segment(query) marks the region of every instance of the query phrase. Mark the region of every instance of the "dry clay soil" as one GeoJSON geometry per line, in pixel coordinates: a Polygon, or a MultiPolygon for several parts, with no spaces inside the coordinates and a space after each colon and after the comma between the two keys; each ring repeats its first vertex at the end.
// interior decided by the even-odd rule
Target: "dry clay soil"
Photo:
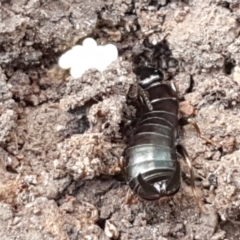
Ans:
{"type": "Polygon", "coordinates": [[[239,93],[240,77],[240,6],[237,0],[224,1],[220,0],[159,1],[105,0],[62,0],[58,1],[42,0],[0,0],[0,239],[5,240],[15,239],[22,240],[42,239],[46,240],[85,239],[150,239],[240,239],[240,201],[240,124],[239,117],[240,97],[239,93]],[[129,186],[113,177],[119,173],[120,167],[119,161],[126,146],[127,134],[122,134],[120,124],[134,119],[135,109],[127,99],[136,97],[137,78],[133,71],[134,66],[133,55],[142,51],[146,40],[152,43],[165,43],[168,49],[167,53],[163,51],[161,57],[161,67],[167,79],[174,82],[184,100],[181,104],[181,112],[188,116],[192,115],[201,130],[204,137],[211,139],[212,143],[198,137],[192,125],[185,127],[180,139],[188,151],[193,162],[197,192],[209,214],[200,213],[190,187],[187,167],[182,160],[182,170],[184,178],[180,191],[172,198],[156,202],[146,202],[136,197],[126,202],[129,186]],[[119,50],[119,59],[108,67],[103,73],[90,69],[79,79],[70,78],[68,71],[60,70],[57,64],[59,55],[89,36],[94,37],[99,44],[115,43],[119,50]],[[177,70],[172,68],[170,58],[176,60],[178,64],[177,70]]]}

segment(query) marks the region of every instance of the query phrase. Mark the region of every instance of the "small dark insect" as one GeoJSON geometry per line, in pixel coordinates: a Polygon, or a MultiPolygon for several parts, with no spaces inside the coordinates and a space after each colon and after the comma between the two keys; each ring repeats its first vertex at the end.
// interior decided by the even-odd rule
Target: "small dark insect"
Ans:
{"type": "Polygon", "coordinates": [[[213,186],[213,188],[217,188],[218,184],[218,182],[217,178],[214,174],[210,174],[210,177],[209,175],[208,180],[210,184],[210,186],[213,186]]]}
{"type": "MultiPolygon", "coordinates": [[[[192,165],[187,152],[183,146],[177,143],[178,135],[178,127],[182,124],[186,124],[186,120],[181,119],[179,123],[178,115],[179,101],[176,89],[173,84],[160,83],[163,77],[161,72],[151,67],[140,67],[136,72],[140,79],[139,86],[141,109],[141,115],[140,120],[133,135],[130,139],[129,144],[125,150],[124,157],[126,162],[125,171],[127,181],[134,192],[143,199],[151,201],[157,200],[163,197],[173,195],[180,189],[181,173],[181,169],[177,154],[182,156],[188,165],[190,172],[191,185],[193,192],[196,197],[192,165]]],[[[193,123],[194,126],[199,133],[197,125],[193,123]]]]}

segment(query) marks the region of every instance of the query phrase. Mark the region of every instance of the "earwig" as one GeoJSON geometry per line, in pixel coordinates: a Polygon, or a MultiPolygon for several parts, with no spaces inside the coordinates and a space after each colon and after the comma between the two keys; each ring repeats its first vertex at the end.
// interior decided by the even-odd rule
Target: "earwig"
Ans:
{"type": "MultiPolygon", "coordinates": [[[[144,67],[140,76],[140,87],[147,93],[140,98],[141,106],[141,117],[134,133],[130,139],[129,144],[125,150],[124,157],[126,161],[125,169],[125,173],[127,181],[134,192],[143,199],[151,201],[157,200],[166,196],[171,196],[179,191],[181,180],[181,169],[179,160],[177,154],[181,155],[184,159],[189,167],[192,190],[197,199],[197,195],[195,189],[193,168],[187,152],[183,146],[177,142],[178,137],[179,119],[178,120],[179,101],[177,92],[175,86],[172,84],[161,83],[163,77],[160,71],[150,67],[144,67]]],[[[140,91],[140,96],[142,95],[140,91]]]]}

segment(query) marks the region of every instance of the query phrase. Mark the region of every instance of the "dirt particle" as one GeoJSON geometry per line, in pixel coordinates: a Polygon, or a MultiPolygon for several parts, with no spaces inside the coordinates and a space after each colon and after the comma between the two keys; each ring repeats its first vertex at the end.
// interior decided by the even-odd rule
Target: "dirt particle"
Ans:
{"type": "Polygon", "coordinates": [[[180,102],[179,107],[180,111],[185,117],[189,117],[193,115],[194,114],[194,110],[195,110],[193,105],[192,105],[190,101],[182,101],[184,102],[180,102]]]}

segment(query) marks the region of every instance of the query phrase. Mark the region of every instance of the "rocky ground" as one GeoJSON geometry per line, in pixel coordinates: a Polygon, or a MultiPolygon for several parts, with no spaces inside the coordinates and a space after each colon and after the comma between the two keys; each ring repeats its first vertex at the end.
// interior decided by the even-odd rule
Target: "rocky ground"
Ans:
{"type": "Polygon", "coordinates": [[[224,1],[220,0],[137,0],[62,0],[58,1],[38,0],[0,0],[0,188],[0,235],[2,240],[19,239],[29,240],[36,239],[56,240],[99,239],[140,239],[144,240],[171,239],[209,239],[213,240],[226,239],[230,240],[239,239],[240,209],[240,123],[239,119],[240,97],[239,93],[240,77],[240,5],[237,0],[224,1]],[[133,69],[142,61],[149,61],[164,72],[165,80],[173,81],[178,87],[180,96],[184,99],[180,110],[187,116],[193,115],[204,136],[212,140],[213,145],[199,138],[191,125],[185,127],[180,139],[187,149],[193,162],[196,178],[197,192],[209,214],[200,213],[188,182],[188,169],[182,161],[183,178],[181,190],[172,198],[158,202],[146,202],[136,197],[129,202],[125,202],[129,187],[115,177],[120,171],[120,160],[128,137],[122,129],[122,124],[135,118],[135,110],[129,99],[135,99],[137,79],[133,69]],[[94,37],[99,44],[113,43],[118,47],[120,55],[119,60],[111,64],[107,70],[102,73],[90,69],[79,79],[72,79],[67,71],[59,69],[57,62],[60,55],[87,37],[94,37]]]}

